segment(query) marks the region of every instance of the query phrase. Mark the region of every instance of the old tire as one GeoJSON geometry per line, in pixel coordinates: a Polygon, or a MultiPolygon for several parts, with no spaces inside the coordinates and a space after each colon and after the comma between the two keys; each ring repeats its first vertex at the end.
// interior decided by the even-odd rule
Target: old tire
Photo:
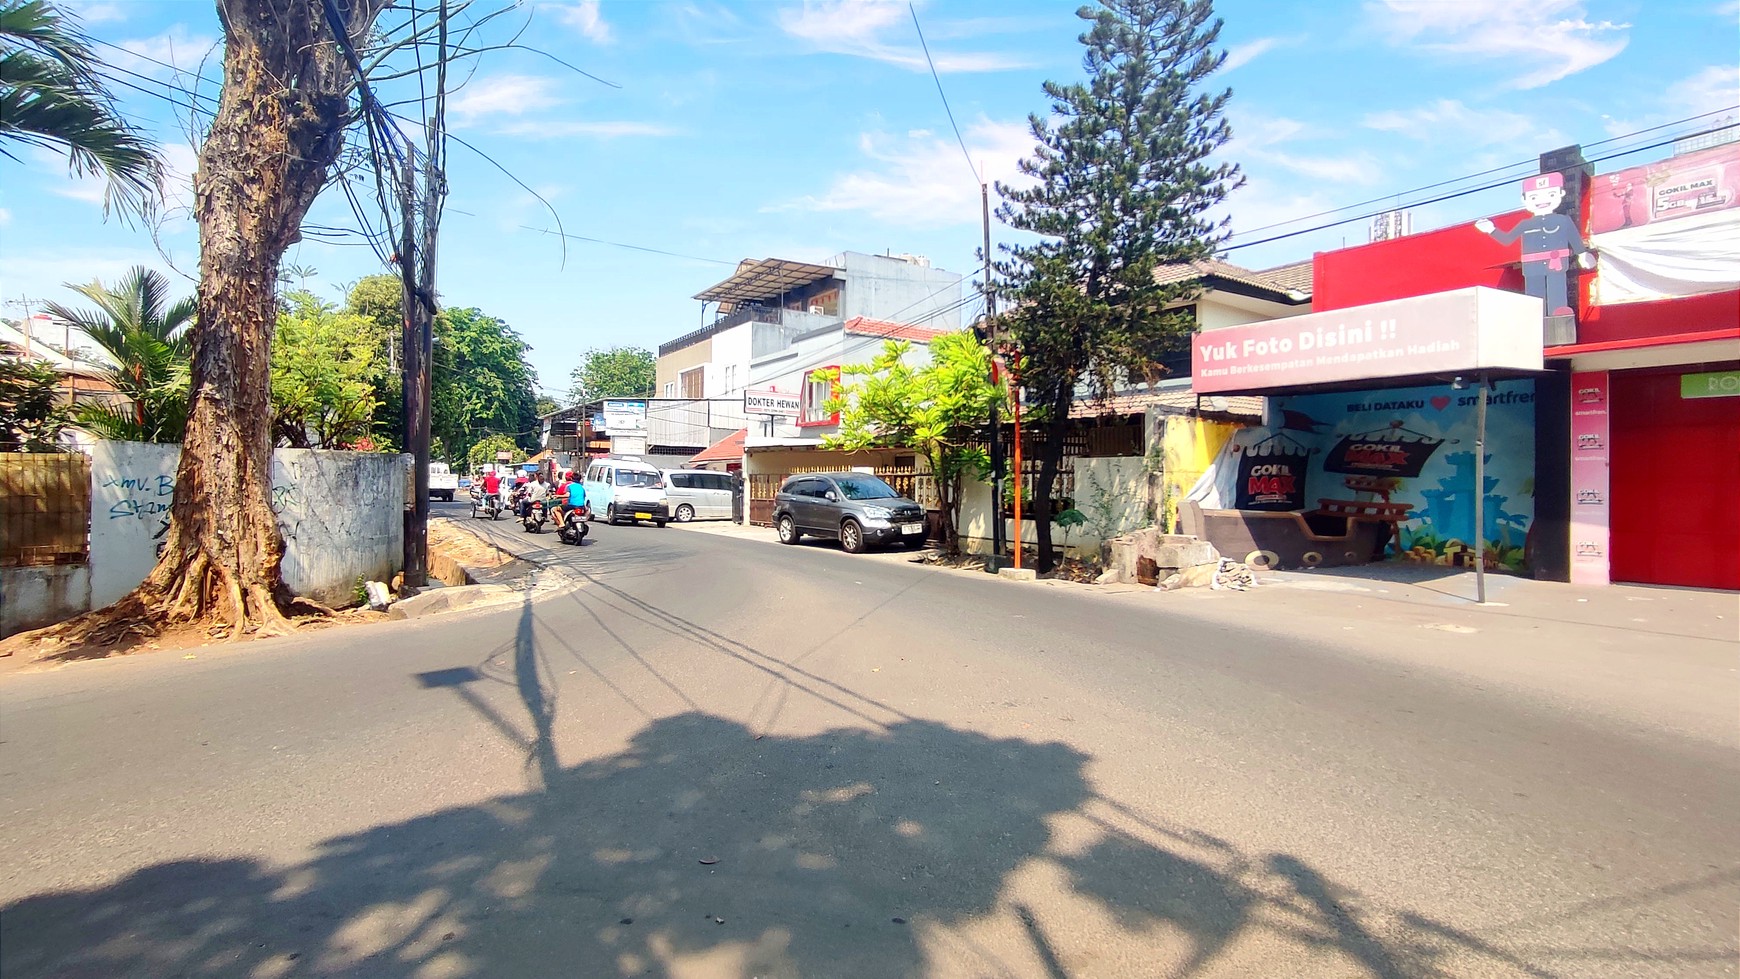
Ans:
{"type": "Polygon", "coordinates": [[[776,531],[781,544],[794,545],[798,543],[802,535],[797,529],[790,515],[779,517],[776,527],[776,531]]]}
{"type": "Polygon", "coordinates": [[[674,516],[675,520],[680,523],[684,523],[692,521],[695,515],[693,507],[687,504],[682,504],[677,507],[674,516]]]}
{"type": "Polygon", "coordinates": [[[848,519],[841,524],[840,537],[842,549],[848,553],[857,554],[864,550],[864,539],[863,530],[856,520],[848,519]]]}

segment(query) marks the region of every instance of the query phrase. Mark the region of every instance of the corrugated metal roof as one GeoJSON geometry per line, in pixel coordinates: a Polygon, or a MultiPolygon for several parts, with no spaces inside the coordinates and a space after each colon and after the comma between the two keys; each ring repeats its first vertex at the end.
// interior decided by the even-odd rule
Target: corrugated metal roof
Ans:
{"type": "Polygon", "coordinates": [[[1262,397],[1240,396],[1225,397],[1226,408],[1216,408],[1210,401],[1221,396],[1200,397],[1193,391],[1186,388],[1151,392],[1132,392],[1114,395],[1110,398],[1078,400],[1071,408],[1070,417],[1075,418],[1086,418],[1140,414],[1152,407],[1173,411],[1260,418],[1263,411],[1262,397]]]}
{"type": "Polygon", "coordinates": [[[760,261],[746,260],[740,263],[738,269],[732,276],[697,294],[693,298],[704,301],[733,302],[749,302],[774,298],[798,288],[836,275],[840,271],[832,265],[820,265],[781,259],[768,258],[760,261]]]}

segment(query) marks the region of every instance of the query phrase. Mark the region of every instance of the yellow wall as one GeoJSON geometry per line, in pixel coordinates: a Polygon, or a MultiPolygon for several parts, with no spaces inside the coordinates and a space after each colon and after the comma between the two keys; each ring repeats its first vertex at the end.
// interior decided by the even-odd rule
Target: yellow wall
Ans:
{"type": "MultiPolygon", "coordinates": [[[[677,381],[682,371],[708,363],[711,359],[712,340],[710,337],[657,358],[655,370],[656,382],[655,397],[665,397],[665,383],[677,381]]],[[[680,388],[671,396],[681,396],[680,388]]]]}
{"type": "Polygon", "coordinates": [[[1177,506],[1182,498],[1201,477],[1232,435],[1245,425],[1184,416],[1169,416],[1164,418],[1160,444],[1162,480],[1160,509],[1161,515],[1160,525],[1170,531],[1177,531],[1177,506]]]}

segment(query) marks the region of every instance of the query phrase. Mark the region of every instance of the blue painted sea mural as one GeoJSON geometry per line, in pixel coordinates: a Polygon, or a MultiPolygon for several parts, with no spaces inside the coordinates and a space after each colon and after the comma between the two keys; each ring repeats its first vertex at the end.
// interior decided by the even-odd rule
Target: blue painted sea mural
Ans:
{"type": "MultiPolygon", "coordinates": [[[[1474,475],[1477,391],[1447,385],[1378,391],[1272,397],[1269,429],[1241,432],[1237,442],[1253,447],[1283,435],[1289,443],[1307,448],[1303,507],[1305,511],[1386,515],[1397,527],[1385,554],[1393,559],[1450,566],[1472,564],[1475,536],[1474,475]]],[[[1528,534],[1534,518],[1534,382],[1523,379],[1495,382],[1489,392],[1482,525],[1477,531],[1486,542],[1488,569],[1522,572],[1528,569],[1528,534]]]]}

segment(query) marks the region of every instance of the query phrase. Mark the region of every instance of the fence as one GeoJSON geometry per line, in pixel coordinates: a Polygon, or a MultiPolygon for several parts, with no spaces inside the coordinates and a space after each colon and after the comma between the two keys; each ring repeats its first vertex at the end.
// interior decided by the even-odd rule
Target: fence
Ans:
{"type": "Polygon", "coordinates": [[[85,610],[89,606],[90,586],[88,535],[91,466],[85,456],[68,453],[0,453],[0,636],[57,622],[85,610]]]}
{"type": "Polygon", "coordinates": [[[84,563],[88,554],[87,542],[90,492],[90,462],[84,455],[71,453],[0,453],[0,567],[33,567],[84,563]]]}

